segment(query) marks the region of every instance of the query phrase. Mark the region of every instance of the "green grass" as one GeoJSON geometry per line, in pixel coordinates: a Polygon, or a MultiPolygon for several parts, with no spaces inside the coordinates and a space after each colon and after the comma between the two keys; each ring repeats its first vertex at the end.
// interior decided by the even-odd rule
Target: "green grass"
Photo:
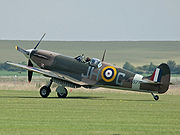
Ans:
{"type": "Polygon", "coordinates": [[[39,92],[35,91],[26,91],[4,90],[0,90],[0,135],[37,135],[45,135],[51,134],[55,135],[64,134],[71,135],[69,134],[80,135],[92,135],[96,134],[101,135],[111,135],[115,134],[124,135],[131,135],[129,134],[138,135],[150,135],[154,134],[161,135],[180,134],[180,95],[160,95],[160,101],[154,101],[150,94],[146,94],[132,93],[102,92],[81,92],[74,91],[69,94],[69,98],[63,99],[56,98],[56,93],[52,91],[50,98],[44,99],[39,97],[39,92]]]}

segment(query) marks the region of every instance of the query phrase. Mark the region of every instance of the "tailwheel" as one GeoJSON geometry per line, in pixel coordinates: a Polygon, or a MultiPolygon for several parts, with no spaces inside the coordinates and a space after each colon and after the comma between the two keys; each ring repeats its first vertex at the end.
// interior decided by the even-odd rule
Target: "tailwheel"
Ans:
{"type": "Polygon", "coordinates": [[[44,87],[41,87],[40,91],[40,95],[44,98],[47,98],[49,95],[51,91],[50,87],[46,86],[42,86],[44,87]]]}
{"type": "Polygon", "coordinates": [[[158,94],[157,96],[156,94],[154,97],[155,100],[158,100],[159,98],[158,94]]]}
{"type": "Polygon", "coordinates": [[[61,86],[58,86],[56,90],[57,94],[59,98],[66,98],[68,94],[68,92],[66,88],[61,86]]]}
{"type": "Polygon", "coordinates": [[[159,96],[157,95],[153,95],[155,94],[151,93],[155,101],[156,99],[156,101],[159,100],[159,96]]]}

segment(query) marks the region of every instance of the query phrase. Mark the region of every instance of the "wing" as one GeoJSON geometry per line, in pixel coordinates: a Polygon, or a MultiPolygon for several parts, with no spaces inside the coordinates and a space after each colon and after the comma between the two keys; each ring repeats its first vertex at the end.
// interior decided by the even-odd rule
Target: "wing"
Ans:
{"type": "Polygon", "coordinates": [[[48,77],[60,78],[58,77],[60,76],[58,76],[54,73],[48,70],[36,68],[34,67],[23,65],[10,62],[6,62],[7,64],[15,66],[21,68],[31,71],[42,74],[48,77]]]}
{"type": "Polygon", "coordinates": [[[77,86],[81,86],[82,85],[78,83],[73,81],[73,80],[68,79],[63,76],[62,76],[59,74],[49,70],[43,69],[38,68],[24,65],[14,63],[10,62],[6,62],[7,64],[15,66],[21,68],[31,71],[44,75],[44,76],[54,78],[57,82],[57,79],[60,83],[73,84],[77,86]]]}

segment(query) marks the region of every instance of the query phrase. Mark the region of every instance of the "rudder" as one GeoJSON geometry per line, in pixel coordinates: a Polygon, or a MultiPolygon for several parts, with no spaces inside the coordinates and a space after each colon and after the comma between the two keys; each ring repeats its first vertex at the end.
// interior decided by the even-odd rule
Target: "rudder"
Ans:
{"type": "Polygon", "coordinates": [[[152,75],[149,79],[155,82],[159,82],[160,83],[158,93],[164,93],[168,90],[170,82],[170,69],[168,65],[164,63],[163,63],[159,65],[155,70],[152,75]]]}

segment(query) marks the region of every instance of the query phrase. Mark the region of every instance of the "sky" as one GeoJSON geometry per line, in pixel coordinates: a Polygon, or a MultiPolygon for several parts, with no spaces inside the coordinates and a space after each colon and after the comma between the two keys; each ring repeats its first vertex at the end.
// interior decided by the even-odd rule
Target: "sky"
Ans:
{"type": "Polygon", "coordinates": [[[165,41],[170,40],[180,40],[180,0],[0,0],[0,39],[4,40],[39,40],[43,33],[46,33],[44,40],[73,41],[116,41],[157,40],[161,40],[165,41]]]}

